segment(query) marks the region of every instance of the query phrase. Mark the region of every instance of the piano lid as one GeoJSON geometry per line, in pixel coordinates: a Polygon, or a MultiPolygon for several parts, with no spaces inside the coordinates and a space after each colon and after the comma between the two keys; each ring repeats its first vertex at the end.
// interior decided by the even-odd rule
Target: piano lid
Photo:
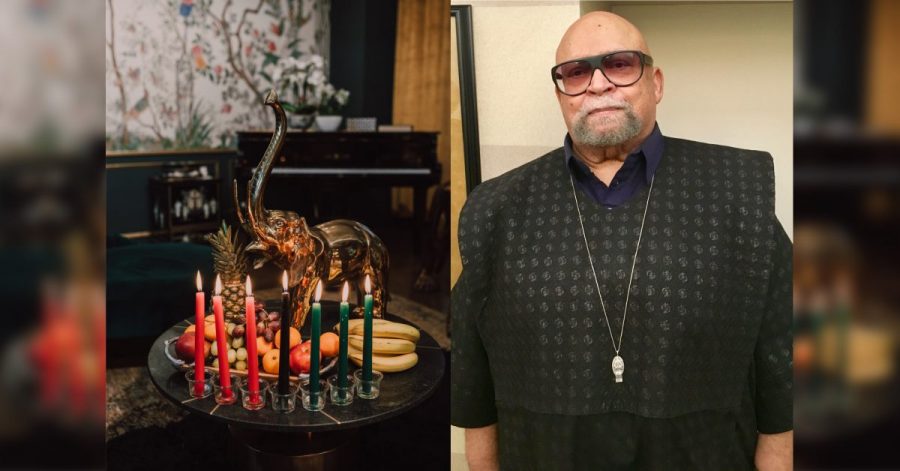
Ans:
{"type": "MultiPolygon", "coordinates": [[[[344,173],[350,168],[358,169],[360,174],[376,174],[389,171],[396,174],[427,175],[436,172],[439,167],[437,160],[437,132],[425,132],[417,131],[396,133],[362,132],[288,132],[285,138],[281,154],[276,160],[273,173],[285,175],[313,175],[334,174],[335,169],[343,169],[344,173]]],[[[263,132],[238,132],[238,167],[253,167],[261,160],[272,134],[263,132]]]]}

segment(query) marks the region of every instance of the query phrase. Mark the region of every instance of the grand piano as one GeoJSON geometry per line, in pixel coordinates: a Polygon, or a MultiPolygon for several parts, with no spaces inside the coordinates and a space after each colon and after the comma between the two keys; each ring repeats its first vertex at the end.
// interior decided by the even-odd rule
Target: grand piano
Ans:
{"type": "MultiPolygon", "coordinates": [[[[336,217],[353,217],[352,208],[360,204],[347,200],[355,193],[359,196],[362,190],[396,187],[412,187],[414,193],[413,214],[416,227],[415,236],[415,250],[419,250],[425,225],[427,192],[431,186],[440,183],[441,167],[437,160],[437,132],[311,132],[289,131],[285,137],[282,154],[276,157],[266,196],[267,207],[275,209],[289,209],[297,211],[312,224],[336,217]]],[[[242,131],[237,133],[238,152],[234,172],[243,198],[246,183],[263,155],[272,135],[272,131],[242,131]]],[[[360,222],[367,223],[364,217],[360,222]]]]}

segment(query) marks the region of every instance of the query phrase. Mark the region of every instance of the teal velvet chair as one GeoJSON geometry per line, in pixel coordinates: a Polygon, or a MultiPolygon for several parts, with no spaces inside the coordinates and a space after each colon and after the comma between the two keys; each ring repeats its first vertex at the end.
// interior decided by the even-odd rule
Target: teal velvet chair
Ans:
{"type": "Polygon", "coordinates": [[[179,321],[194,316],[195,273],[200,269],[208,300],[214,279],[212,274],[213,260],[210,246],[188,243],[132,243],[121,240],[107,240],[107,339],[154,338],[179,321]]]}

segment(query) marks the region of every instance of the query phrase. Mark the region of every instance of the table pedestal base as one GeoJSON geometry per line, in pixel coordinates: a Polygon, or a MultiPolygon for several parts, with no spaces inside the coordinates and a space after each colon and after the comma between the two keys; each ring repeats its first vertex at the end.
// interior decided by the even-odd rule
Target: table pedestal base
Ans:
{"type": "Polygon", "coordinates": [[[306,471],[325,471],[349,469],[357,465],[358,445],[356,428],[347,431],[310,433],[305,432],[289,433],[261,431],[229,425],[230,438],[231,442],[229,448],[230,459],[235,469],[270,471],[279,470],[306,471]]]}

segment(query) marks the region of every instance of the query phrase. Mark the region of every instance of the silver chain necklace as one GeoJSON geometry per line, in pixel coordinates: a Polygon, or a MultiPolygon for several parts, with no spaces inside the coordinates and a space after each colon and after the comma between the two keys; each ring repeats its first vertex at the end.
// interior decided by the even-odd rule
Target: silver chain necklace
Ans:
{"type": "Polygon", "coordinates": [[[637,255],[640,248],[641,239],[655,177],[651,179],[640,228],[632,264],[628,285],[620,333],[618,343],[618,347],[614,338],[599,285],[599,280],[596,274],[582,217],[573,178],[570,172],[570,181],[580,225],[594,280],[598,295],[600,299],[602,311],[608,327],[611,341],[616,354],[612,361],[612,370],[617,384],[623,382],[624,365],[624,361],[619,354],[621,348],[629,302],[630,294],[636,262],[637,255]]]}

